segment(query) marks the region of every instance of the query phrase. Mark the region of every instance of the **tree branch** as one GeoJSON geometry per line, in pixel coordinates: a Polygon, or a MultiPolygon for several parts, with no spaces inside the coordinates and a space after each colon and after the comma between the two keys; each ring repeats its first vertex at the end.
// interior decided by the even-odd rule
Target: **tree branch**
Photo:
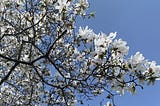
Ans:
{"type": "Polygon", "coordinates": [[[15,66],[12,66],[10,70],[6,76],[0,81],[0,85],[4,84],[2,83],[5,82],[7,80],[8,80],[9,77],[13,71],[16,67],[17,66],[20,64],[16,62],[14,65],[15,66]]]}

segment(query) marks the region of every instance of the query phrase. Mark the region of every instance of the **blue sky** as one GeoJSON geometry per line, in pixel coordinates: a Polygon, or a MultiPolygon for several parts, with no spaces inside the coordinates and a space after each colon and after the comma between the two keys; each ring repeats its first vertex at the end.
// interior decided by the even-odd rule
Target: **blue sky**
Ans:
{"type": "MultiPolygon", "coordinates": [[[[91,28],[97,33],[101,32],[101,31],[106,33],[106,34],[110,32],[117,32],[117,38],[121,38],[127,42],[130,48],[129,55],[136,53],[136,51],[140,51],[146,58],[150,60],[155,60],[159,65],[160,63],[160,0],[90,0],[90,6],[91,4],[89,11],[96,11],[96,15],[94,19],[90,19],[90,20],[87,19],[77,22],[78,25],[84,26],[88,25],[91,28]]],[[[136,95],[132,96],[131,94],[125,94],[124,96],[118,97],[115,99],[117,106],[160,106],[160,81],[155,84],[155,86],[146,86],[145,85],[144,90],[139,89],[136,95]]],[[[91,106],[98,106],[98,101],[97,99],[90,103],[91,106]]],[[[102,99],[102,97],[99,98],[102,99]]]]}

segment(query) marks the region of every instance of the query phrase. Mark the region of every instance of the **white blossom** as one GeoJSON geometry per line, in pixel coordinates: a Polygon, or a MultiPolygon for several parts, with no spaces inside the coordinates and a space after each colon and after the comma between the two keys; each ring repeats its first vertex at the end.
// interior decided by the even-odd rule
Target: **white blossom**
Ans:
{"type": "Polygon", "coordinates": [[[123,56],[127,55],[129,50],[129,46],[128,48],[126,41],[124,41],[121,39],[116,40],[118,39],[114,40],[113,44],[113,48],[114,48],[123,56]]]}
{"type": "Polygon", "coordinates": [[[108,35],[110,36],[105,35],[107,34],[101,33],[96,36],[95,37],[94,42],[95,46],[95,50],[98,55],[104,53],[107,49],[110,44],[115,37],[116,36],[116,32],[115,34],[112,33],[108,35]]]}
{"type": "MultiPolygon", "coordinates": [[[[102,32],[97,35],[89,26],[76,28],[75,25],[77,17],[80,16],[84,18],[89,15],[85,12],[89,6],[88,0],[1,0],[0,5],[0,48],[0,102],[6,101],[5,102],[10,105],[31,105],[35,106],[44,105],[68,105],[73,106],[82,101],[83,103],[83,95],[87,100],[91,97],[99,95],[103,93],[111,93],[120,95],[124,95],[126,91],[135,94],[137,86],[142,87],[145,83],[154,84],[155,80],[159,80],[160,74],[160,65],[157,65],[155,61],[149,61],[139,52],[127,59],[127,56],[129,49],[127,42],[121,39],[116,39],[117,32],[110,32],[108,35],[102,32]]],[[[114,104],[107,102],[106,106],[113,106],[114,104]]]]}
{"type": "Polygon", "coordinates": [[[133,64],[138,64],[143,63],[144,59],[145,59],[143,55],[139,52],[135,52],[137,53],[133,56],[131,56],[131,58],[129,60],[130,63],[133,64]]]}
{"type": "Polygon", "coordinates": [[[156,65],[156,62],[154,61],[153,60],[150,64],[150,68],[153,73],[154,71],[154,76],[157,77],[159,77],[160,73],[160,65],[156,65]]]}
{"type": "Polygon", "coordinates": [[[69,0],[58,0],[57,3],[58,4],[54,7],[58,10],[59,10],[60,14],[61,13],[63,9],[68,9],[69,5],[70,7],[70,2],[67,1],[69,0]]]}
{"type": "Polygon", "coordinates": [[[87,39],[88,41],[92,40],[95,36],[95,33],[94,35],[93,30],[89,29],[87,25],[85,28],[80,27],[79,30],[78,36],[79,35],[81,37],[83,38],[81,39],[87,39]]]}

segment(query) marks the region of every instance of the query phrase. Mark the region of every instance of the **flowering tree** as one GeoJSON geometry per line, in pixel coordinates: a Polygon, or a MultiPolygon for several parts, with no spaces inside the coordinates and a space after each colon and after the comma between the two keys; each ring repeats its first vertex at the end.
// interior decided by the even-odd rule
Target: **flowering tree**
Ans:
{"type": "MultiPolygon", "coordinates": [[[[36,106],[43,105],[50,105],[71,106],[79,103],[83,104],[85,100],[91,99],[95,96],[105,93],[107,98],[112,100],[114,106],[114,102],[113,100],[115,95],[122,95],[126,92],[135,93],[137,87],[143,88],[144,83],[153,84],[159,78],[160,72],[160,66],[154,61],[150,62],[144,58],[142,54],[139,52],[129,58],[126,57],[129,49],[126,42],[121,39],[115,39],[116,35],[116,32],[112,32],[107,35],[103,33],[96,34],[93,30],[87,27],[80,27],[76,33],[75,23],[78,16],[85,18],[94,16],[94,13],[85,13],[89,6],[88,0],[1,0],[0,5],[0,102],[11,105],[32,105],[36,106]]],[[[108,106],[113,104],[107,103],[108,106]]]]}

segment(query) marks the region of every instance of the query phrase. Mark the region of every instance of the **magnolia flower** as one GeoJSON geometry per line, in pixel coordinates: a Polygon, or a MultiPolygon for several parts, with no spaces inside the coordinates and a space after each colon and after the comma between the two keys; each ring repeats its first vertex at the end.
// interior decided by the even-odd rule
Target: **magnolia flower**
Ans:
{"type": "Polygon", "coordinates": [[[96,36],[95,43],[96,46],[103,46],[107,47],[112,41],[116,36],[116,32],[114,33],[110,33],[108,37],[105,33],[102,32],[96,36]]]}
{"type": "Polygon", "coordinates": [[[131,72],[135,72],[137,69],[137,71],[141,71],[143,75],[144,73],[145,75],[144,71],[145,72],[147,68],[147,62],[148,64],[147,60],[145,60],[144,56],[139,52],[135,52],[137,53],[133,56],[132,56],[128,59],[129,69],[131,72]]]}
{"type": "Polygon", "coordinates": [[[108,37],[107,35],[108,39],[113,40],[116,36],[117,32],[113,32],[115,33],[111,32],[109,35],[108,37]]]}
{"type": "Polygon", "coordinates": [[[83,38],[81,39],[87,39],[88,41],[92,40],[95,36],[95,33],[94,35],[93,30],[89,29],[87,25],[85,28],[80,27],[79,30],[78,36],[79,35],[81,37],[83,38]]]}
{"type": "Polygon", "coordinates": [[[95,52],[99,55],[103,54],[101,53],[105,53],[105,52],[109,46],[112,42],[112,41],[116,36],[116,32],[114,33],[110,33],[108,37],[106,34],[105,34],[101,32],[101,33],[96,36],[95,37],[94,41],[95,47],[95,52]]]}
{"type": "Polygon", "coordinates": [[[60,11],[58,12],[61,13],[63,9],[63,8],[68,9],[68,8],[70,4],[71,3],[67,1],[69,0],[58,0],[57,3],[58,3],[56,7],[55,5],[55,8],[60,11]]]}
{"type": "Polygon", "coordinates": [[[118,54],[119,53],[123,56],[128,54],[129,48],[127,45],[126,47],[127,43],[128,42],[121,40],[123,39],[121,39],[116,40],[118,39],[114,40],[113,45],[112,43],[113,48],[115,48],[117,52],[118,50],[118,54]]]}
{"type": "Polygon", "coordinates": [[[108,44],[107,45],[108,41],[107,43],[108,40],[106,34],[102,33],[100,34],[98,34],[95,39],[94,41],[95,45],[95,46],[100,47],[104,46],[105,48],[108,44]]]}
{"type": "Polygon", "coordinates": [[[88,0],[79,0],[79,2],[75,4],[76,9],[75,13],[76,13],[83,16],[84,15],[86,14],[86,10],[89,6],[88,0]]]}
{"type": "Polygon", "coordinates": [[[157,77],[159,77],[160,75],[160,65],[156,65],[156,62],[154,61],[153,60],[150,64],[150,71],[154,72],[154,76],[157,77]]]}
{"type": "Polygon", "coordinates": [[[145,58],[144,57],[140,52],[135,52],[137,53],[133,56],[131,56],[130,60],[129,58],[129,63],[134,64],[134,65],[143,63],[145,58]]]}
{"type": "Polygon", "coordinates": [[[97,35],[95,39],[94,38],[95,50],[97,53],[98,54],[100,54],[105,52],[107,47],[108,47],[108,43],[107,40],[108,42],[107,37],[104,33],[100,33],[102,34],[97,35]]]}

